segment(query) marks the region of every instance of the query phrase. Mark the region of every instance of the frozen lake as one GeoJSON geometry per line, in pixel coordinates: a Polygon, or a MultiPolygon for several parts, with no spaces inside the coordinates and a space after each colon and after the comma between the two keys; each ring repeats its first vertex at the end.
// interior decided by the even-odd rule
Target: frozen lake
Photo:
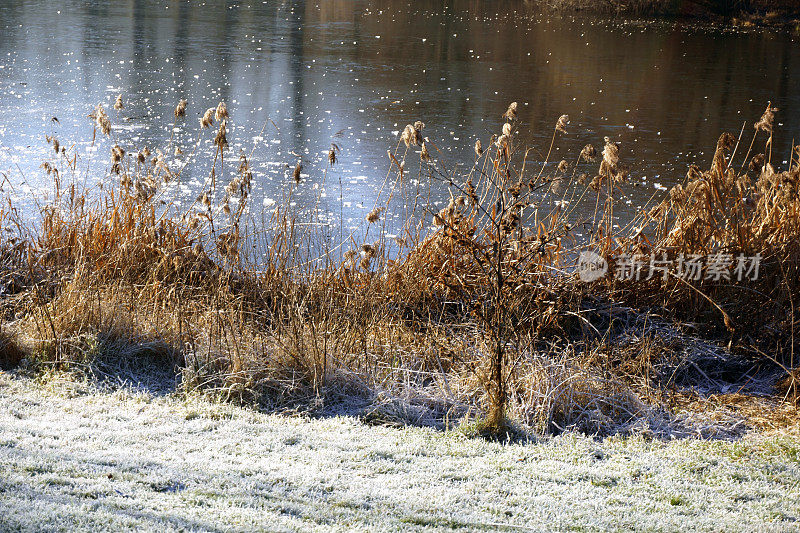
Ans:
{"type": "MultiPolygon", "coordinates": [[[[109,138],[92,142],[93,122],[86,117],[99,102],[109,111],[115,140],[129,152],[177,145],[183,154],[165,154],[176,166],[192,159],[179,183],[172,183],[165,198],[185,206],[208,187],[214,132],[206,130],[198,137],[200,117],[206,109],[226,101],[229,111],[230,173],[241,152],[252,153],[254,207],[271,206],[287,195],[294,167],[301,161],[303,183],[291,193],[297,205],[318,206],[324,219],[356,229],[371,208],[390,167],[386,149],[395,147],[404,125],[420,120],[427,124],[423,134],[442,150],[433,154],[451,169],[470,169],[476,138],[488,145],[491,135],[499,132],[502,113],[510,101],[520,102],[519,146],[532,146],[531,159],[542,160],[559,115],[570,115],[569,134],[558,138],[550,161],[573,160],[587,142],[601,149],[605,135],[621,143],[623,160],[631,167],[631,182],[617,212],[633,211],[648,198],[683,178],[689,163],[708,166],[720,132],[738,133],[747,119],[744,140],[749,143],[753,124],[769,101],[779,107],[773,161],[786,161],[793,138],[800,141],[800,88],[789,81],[800,77],[800,49],[792,33],[758,30],[744,32],[685,25],[537,14],[526,2],[408,1],[335,0],[322,2],[254,1],[221,2],[142,0],[114,2],[9,0],[0,5],[0,167],[3,190],[24,205],[37,190],[51,190],[52,183],[39,166],[53,155],[44,135],[55,135],[65,147],[75,147],[85,160],[73,180],[86,185],[119,179],[108,174],[109,138]],[[182,97],[189,101],[186,118],[173,122],[173,109],[182,97]],[[327,153],[333,142],[341,149],[336,166],[329,168],[327,153]],[[114,112],[113,103],[120,93],[126,108],[114,112]]],[[[412,179],[407,184],[433,204],[446,197],[442,186],[412,179]]],[[[594,173],[595,164],[577,170],[594,173]]]]}

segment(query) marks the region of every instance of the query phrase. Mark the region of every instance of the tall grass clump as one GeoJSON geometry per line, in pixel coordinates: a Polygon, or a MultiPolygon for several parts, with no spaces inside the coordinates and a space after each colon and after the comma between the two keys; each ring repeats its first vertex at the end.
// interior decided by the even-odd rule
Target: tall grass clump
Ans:
{"type": "Polygon", "coordinates": [[[775,169],[772,156],[773,125],[776,108],[768,105],[761,119],[755,123],[750,147],[739,160],[734,159],[736,152],[742,153],[745,142],[728,133],[721,135],[709,168],[690,167],[685,180],[672,188],[666,198],[639,220],[635,234],[616,241],[615,246],[604,251],[612,264],[623,255],[644,261],[651,257],[670,259],[689,276],[678,276],[679,272],[668,272],[637,283],[623,282],[612,288],[627,302],[659,307],[680,318],[697,323],[703,335],[715,335],[753,356],[759,365],[776,365],[789,376],[790,395],[796,396],[796,358],[798,318],[795,311],[800,291],[800,238],[800,150],[793,147],[786,170],[775,169]],[[689,270],[694,260],[705,259],[705,265],[692,274],[689,270]],[[764,151],[753,155],[753,150],[762,142],[764,151]]]}
{"type": "MultiPolygon", "coordinates": [[[[730,139],[723,135],[710,171],[690,170],[690,177],[632,229],[615,227],[614,205],[628,174],[615,143],[607,138],[601,153],[588,144],[571,161],[550,161],[554,146],[570,133],[568,116],[555,117],[548,150],[536,161],[520,135],[517,103],[510,104],[490,139],[476,139],[468,171],[448,160],[420,120],[407,125],[388,155],[388,170],[377,200],[358,231],[335,238],[314,213],[293,207],[305,185],[302,162],[290,163],[282,203],[258,213],[252,199],[254,153],[231,154],[228,107],[222,103],[200,114],[194,155],[203,142],[213,147],[203,188],[189,207],[170,203],[170,185],[183,179],[188,163],[177,163],[167,155],[179,149],[172,138],[160,149],[129,145],[116,137],[112,119],[101,105],[92,111],[93,143],[108,155],[102,189],[83,190],[76,184],[85,163],[76,149],[48,135],[53,154],[41,167],[53,182],[53,194],[32,219],[7,202],[0,212],[0,263],[3,285],[2,364],[88,372],[103,380],[124,379],[146,383],[174,377],[182,390],[198,390],[224,400],[251,403],[267,409],[359,414],[369,423],[413,423],[447,427],[469,419],[491,435],[509,435],[516,423],[543,433],[575,428],[592,433],[630,431],[640,420],[668,424],[659,383],[662,363],[650,335],[619,345],[638,326],[620,327],[620,316],[653,309],[671,310],[671,316],[734,329],[738,343],[767,325],[776,331],[748,344],[794,377],[794,304],[797,294],[797,159],[782,173],[772,168],[769,155],[756,156],[747,171],[732,164],[730,139]],[[622,253],[641,254],[664,250],[668,254],[761,253],[763,274],[756,286],[689,283],[667,277],[628,284],[609,279],[583,284],[575,274],[576,258],[589,249],[614,264],[622,253]],[[769,309],[762,319],[751,317],[742,303],[741,290],[755,291],[769,309]],[[436,184],[447,198],[442,203],[412,187],[412,182],[436,184]],[[580,241],[572,228],[591,226],[590,237],[580,241]],[[400,217],[401,226],[390,239],[389,222],[400,217]],[[596,207],[590,215],[577,210],[584,200],[596,207]]],[[[323,174],[335,173],[340,148],[332,143],[323,174]]],[[[189,103],[182,99],[174,109],[174,126],[187,118],[189,103]]],[[[755,132],[761,135],[772,128],[770,107],[755,132]]],[[[113,107],[117,113],[125,109],[121,95],[113,107]]]]}

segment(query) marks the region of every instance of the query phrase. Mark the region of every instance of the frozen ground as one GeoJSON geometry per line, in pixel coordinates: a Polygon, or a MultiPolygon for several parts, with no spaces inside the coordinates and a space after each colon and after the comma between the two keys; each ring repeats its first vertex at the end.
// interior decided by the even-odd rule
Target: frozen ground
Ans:
{"type": "Polygon", "coordinates": [[[572,434],[532,444],[504,445],[426,429],[397,429],[365,426],[349,418],[307,419],[271,416],[227,405],[123,391],[102,392],[68,381],[52,381],[45,385],[0,372],[0,531],[86,530],[215,531],[287,530],[399,530],[432,529],[493,530],[797,530],[800,526],[800,440],[784,436],[750,435],[736,442],[689,440],[662,442],[635,438],[598,441],[572,434]]]}

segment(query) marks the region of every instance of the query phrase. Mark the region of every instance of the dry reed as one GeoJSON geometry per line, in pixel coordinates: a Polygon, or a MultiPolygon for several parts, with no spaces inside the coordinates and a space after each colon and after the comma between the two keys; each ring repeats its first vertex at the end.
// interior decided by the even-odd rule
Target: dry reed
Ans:
{"type": "MultiPolygon", "coordinates": [[[[202,390],[226,400],[254,402],[270,409],[324,410],[352,404],[366,405],[367,420],[444,425],[482,413],[492,433],[509,432],[509,418],[541,433],[573,429],[602,434],[636,430],[639,419],[654,425],[668,419],[659,391],[662,378],[653,350],[645,343],[626,343],[617,330],[619,303],[673,310],[678,317],[733,327],[738,345],[767,329],[752,345],[765,363],[786,369],[788,389],[796,392],[795,339],[800,220],[798,166],[778,172],[762,157],[741,174],[729,162],[730,139],[721,137],[710,171],[695,170],[634,231],[614,230],[614,192],[628,175],[616,143],[606,139],[597,175],[590,188],[568,178],[569,164],[561,160],[554,176],[526,169],[527,152],[516,150],[514,126],[519,110],[512,102],[487,149],[475,142],[476,161],[465,176],[429,154],[436,146],[421,134],[423,122],[406,125],[391,164],[399,185],[407,170],[403,151],[420,145],[419,174],[446,185],[451,198],[447,205],[410,214],[400,235],[400,252],[390,253],[383,228],[377,241],[353,245],[337,259],[331,252],[315,263],[315,234],[301,229],[289,205],[279,205],[266,216],[270,229],[248,226],[243,213],[250,200],[251,162],[243,153],[224,191],[200,193],[194,211],[184,212],[158,204],[163,183],[178,172],[156,151],[113,143],[109,171],[120,180],[116,186],[83,193],[58,179],[71,157],[47,162],[46,171],[57,178],[54,198],[32,231],[15,210],[0,211],[2,228],[15,236],[0,239],[0,265],[6,289],[1,302],[16,320],[2,325],[0,363],[11,367],[25,358],[39,365],[90,369],[107,375],[120,368],[145,372],[158,361],[179,373],[182,388],[202,390]],[[639,283],[579,283],[572,269],[578,250],[589,248],[606,257],[612,267],[622,253],[639,254],[663,250],[671,254],[758,253],[764,258],[763,276],[753,288],[765,310],[759,318],[749,312],[753,297],[741,298],[742,285],[686,284],[672,278],[655,277],[639,283]],[[576,244],[570,211],[543,201],[563,179],[574,192],[608,196],[590,242],[576,244]],[[262,235],[260,262],[252,264],[242,248],[262,235]],[[434,222],[426,230],[419,218],[434,222]]],[[[215,158],[227,147],[228,108],[222,103],[203,114],[200,131],[218,122],[215,158]]],[[[387,201],[367,213],[367,227],[387,221],[393,205],[387,201]]],[[[595,159],[597,151],[587,144],[575,159],[572,174],[595,159]]],[[[90,116],[106,136],[112,126],[101,105],[90,116]]],[[[568,116],[558,117],[553,134],[567,135],[568,116]]],[[[302,162],[292,171],[293,187],[301,187],[302,162]]],[[[328,151],[329,168],[337,161],[338,145],[328,151]]],[[[186,102],[181,100],[173,115],[185,116],[186,102]]],[[[770,114],[755,131],[768,131],[770,114]]]]}

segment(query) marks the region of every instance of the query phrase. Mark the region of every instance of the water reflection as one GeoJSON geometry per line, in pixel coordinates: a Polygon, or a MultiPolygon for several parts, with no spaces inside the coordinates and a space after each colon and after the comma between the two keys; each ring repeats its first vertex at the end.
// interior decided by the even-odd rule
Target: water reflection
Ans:
{"type": "MultiPolygon", "coordinates": [[[[90,151],[91,125],[86,116],[99,101],[109,108],[118,93],[124,94],[126,110],[112,114],[117,141],[130,148],[164,146],[172,135],[172,110],[180,97],[190,100],[187,121],[176,124],[175,141],[188,155],[197,138],[197,120],[207,108],[226,100],[232,116],[229,138],[233,155],[255,149],[257,205],[286,195],[292,169],[299,160],[304,164],[304,185],[295,192],[299,203],[310,203],[326,187],[325,205],[338,213],[340,206],[348,227],[360,224],[389,168],[386,153],[406,123],[421,119],[428,125],[424,133],[446,150],[446,159],[470,165],[475,138],[487,139],[499,129],[501,113],[512,99],[520,103],[523,137],[538,158],[546,149],[558,115],[571,115],[570,134],[557,142],[553,161],[571,160],[587,141],[600,145],[605,135],[618,141],[640,187],[631,189],[630,210],[656,191],[654,183],[669,185],[681,179],[688,163],[709,164],[718,135],[725,130],[738,134],[745,120],[753,123],[770,99],[781,109],[773,153],[786,160],[793,137],[800,140],[800,92],[792,82],[800,67],[800,52],[792,34],[756,31],[736,33],[663,23],[647,25],[586,17],[544,17],[528,2],[337,0],[319,2],[223,2],[131,0],[112,3],[68,0],[57,5],[42,0],[10,0],[0,6],[0,171],[8,174],[22,200],[29,188],[49,187],[38,167],[45,155],[44,133],[87,143],[79,148],[90,151]],[[333,141],[343,149],[337,166],[326,173],[326,152],[333,141]]],[[[208,184],[207,166],[191,164],[183,181],[171,193],[178,202],[187,202],[208,184]]],[[[107,146],[100,145],[97,158],[78,179],[88,182],[105,180],[107,146]]],[[[214,134],[202,135],[198,159],[207,161],[214,134]]],[[[749,141],[753,126],[746,126],[744,137],[749,141]]]]}

